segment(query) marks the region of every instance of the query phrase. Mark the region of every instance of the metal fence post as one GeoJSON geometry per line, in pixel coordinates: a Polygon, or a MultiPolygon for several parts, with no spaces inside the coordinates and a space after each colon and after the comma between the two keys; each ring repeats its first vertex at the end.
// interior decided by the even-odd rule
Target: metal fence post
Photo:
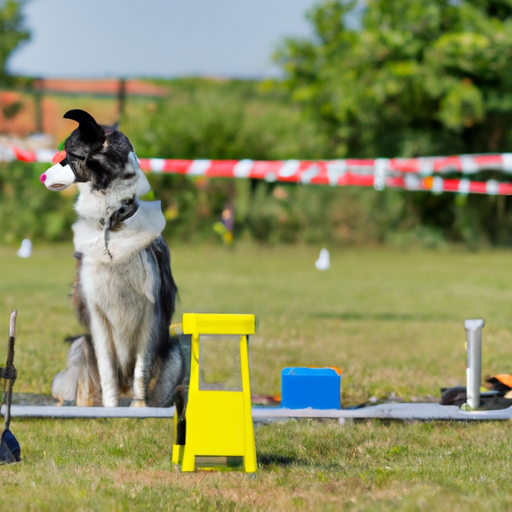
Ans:
{"type": "Polygon", "coordinates": [[[471,409],[478,409],[480,405],[480,397],[482,357],[482,342],[481,331],[484,325],[484,319],[469,319],[465,321],[465,325],[467,344],[467,361],[466,376],[467,402],[471,409]]]}

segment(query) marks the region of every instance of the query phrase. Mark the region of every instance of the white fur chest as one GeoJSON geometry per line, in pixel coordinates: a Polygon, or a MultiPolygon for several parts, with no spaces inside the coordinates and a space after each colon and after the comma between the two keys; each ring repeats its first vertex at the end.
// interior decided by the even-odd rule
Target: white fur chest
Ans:
{"type": "Polygon", "coordinates": [[[165,219],[162,213],[160,201],[147,202],[141,201],[138,209],[134,215],[123,222],[121,228],[115,231],[107,231],[108,252],[106,248],[105,231],[99,228],[99,221],[94,222],[83,218],[79,220],[73,225],[75,250],[83,255],[88,261],[96,263],[103,263],[107,265],[117,265],[127,263],[141,251],[148,247],[161,233],[165,225],[165,219]]]}
{"type": "Polygon", "coordinates": [[[137,254],[129,261],[118,265],[105,264],[84,256],[81,264],[79,277],[82,295],[91,317],[94,344],[107,342],[115,352],[115,357],[118,361],[119,367],[123,372],[128,371],[136,356],[148,339],[153,320],[155,295],[158,285],[155,281],[148,255],[145,251],[137,254]],[[101,336],[99,332],[108,337],[101,336]]]}
{"type": "Polygon", "coordinates": [[[155,284],[152,271],[146,251],[138,253],[128,261],[117,264],[98,261],[84,253],[80,270],[80,282],[83,291],[88,300],[106,308],[110,306],[117,308],[130,308],[144,298],[154,304],[154,296],[153,289],[155,284]]]}

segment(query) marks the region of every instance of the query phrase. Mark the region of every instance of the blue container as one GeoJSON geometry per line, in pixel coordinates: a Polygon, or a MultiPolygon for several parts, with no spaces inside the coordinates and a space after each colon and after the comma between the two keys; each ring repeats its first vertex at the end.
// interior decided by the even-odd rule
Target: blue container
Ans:
{"type": "Polygon", "coordinates": [[[283,369],[281,375],[282,380],[281,393],[281,407],[292,409],[302,409],[306,408],[321,409],[340,409],[341,399],[341,375],[335,370],[331,368],[288,367],[283,369]]]}

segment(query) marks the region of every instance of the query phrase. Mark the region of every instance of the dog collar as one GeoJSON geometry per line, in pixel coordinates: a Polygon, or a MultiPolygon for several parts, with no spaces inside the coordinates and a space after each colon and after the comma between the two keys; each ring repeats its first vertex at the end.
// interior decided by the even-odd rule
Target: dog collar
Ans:
{"type": "Polygon", "coordinates": [[[131,197],[121,202],[121,206],[108,218],[108,220],[102,222],[103,225],[107,225],[109,229],[115,231],[121,227],[121,223],[132,217],[139,210],[140,202],[136,194],[131,197]]]}
{"type": "Polygon", "coordinates": [[[120,228],[116,230],[98,229],[97,225],[79,219],[73,226],[75,250],[82,254],[82,258],[89,259],[104,263],[121,263],[127,261],[137,253],[146,248],[162,233],[166,223],[162,213],[160,201],[140,201],[138,209],[126,220],[120,223],[120,228]],[[110,255],[105,251],[105,231],[108,231],[108,250],[110,255]]]}

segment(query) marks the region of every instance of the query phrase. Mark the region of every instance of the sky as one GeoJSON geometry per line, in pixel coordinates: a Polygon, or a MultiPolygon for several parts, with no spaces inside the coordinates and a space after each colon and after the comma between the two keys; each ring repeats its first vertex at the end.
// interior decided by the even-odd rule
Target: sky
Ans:
{"type": "Polygon", "coordinates": [[[312,37],[312,29],[305,17],[305,12],[315,4],[315,0],[29,0],[24,9],[26,25],[32,32],[32,38],[14,53],[7,64],[12,74],[39,77],[84,78],[149,76],[154,77],[204,76],[235,78],[261,78],[279,75],[279,69],[272,61],[271,57],[277,45],[286,37],[312,37]]]}

